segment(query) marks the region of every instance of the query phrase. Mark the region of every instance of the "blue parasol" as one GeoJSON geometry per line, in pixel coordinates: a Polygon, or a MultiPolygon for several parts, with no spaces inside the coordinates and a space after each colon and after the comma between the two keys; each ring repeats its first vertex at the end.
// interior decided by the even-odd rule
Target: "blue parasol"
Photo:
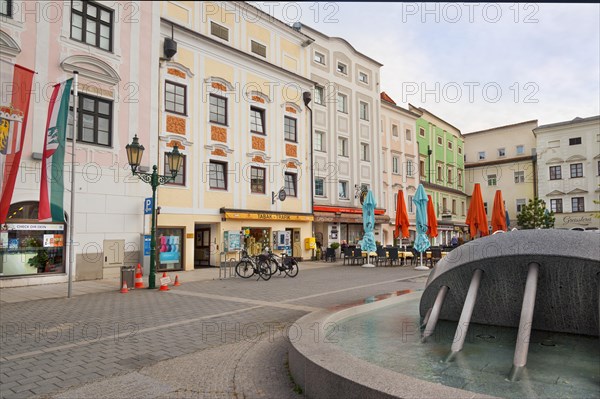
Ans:
{"type": "Polygon", "coordinates": [[[419,184],[413,200],[416,207],[416,237],[414,247],[420,254],[420,265],[414,268],[418,270],[428,270],[428,268],[422,265],[422,254],[431,246],[426,234],[427,230],[427,207],[428,199],[422,184],[419,184]]]}
{"type": "Polygon", "coordinates": [[[510,220],[508,210],[505,211],[505,216],[507,229],[509,228],[510,224],[510,220]]]}
{"type": "MultiPolygon", "coordinates": [[[[371,190],[369,190],[363,203],[363,227],[365,232],[361,244],[361,250],[366,251],[369,257],[370,252],[373,252],[377,250],[375,238],[373,231],[375,223],[375,218],[374,211],[377,204],[374,196],[371,190]]],[[[368,266],[372,266],[369,263],[368,266]]]]}

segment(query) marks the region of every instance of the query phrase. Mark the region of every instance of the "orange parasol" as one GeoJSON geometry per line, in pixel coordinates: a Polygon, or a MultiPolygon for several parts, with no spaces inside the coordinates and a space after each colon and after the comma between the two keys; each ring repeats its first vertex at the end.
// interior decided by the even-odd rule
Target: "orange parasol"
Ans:
{"type": "Polygon", "coordinates": [[[470,228],[470,236],[474,238],[479,230],[481,237],[489,235],[489,232],[487,218],[483,202],[480,185],[479,183],[475,183],[468,212],[467,214],[466,223],[470,228]]]}
{"type": "Polygon", "coordinates": [[[491,222],[493,232],[501,230],[502,231],[507,231],[506,213],[502,196],[501,190],[496,190],[493,208],[491,222]]]}
{"type": "Polygon", "coordinates": [[[427,212],[427,235],[432,238],[438,236],[437,225],[437,220],[435,212],[431,195],[428,195],[427,212]]]}
{"type": "Polygon", "coordinates": [[[394,233],[394,238],[400,238],[400,229],[402,232],[401,238],[409,238],[409,220],[402,190],[399,190],[398,193],[397,203],[395,224],[394,233]]]}

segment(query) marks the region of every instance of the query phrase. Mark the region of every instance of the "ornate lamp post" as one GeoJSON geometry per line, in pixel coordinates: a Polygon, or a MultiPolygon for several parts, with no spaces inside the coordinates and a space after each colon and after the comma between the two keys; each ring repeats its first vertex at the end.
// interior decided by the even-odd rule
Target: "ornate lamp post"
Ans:
{"type": "Polygon", "coordinates": [[[157,174],[157,166],[153,164],[153,169],[152,173],[137,172],[137,169],[140,164],[144,150],[143,145],[140,145],[136,134],[130,144],[126,145],[126,150],[129,164],[131,167],[133,175],[137,175],[142,181],[151,185],[152,189],[152,207],[151,228],[150,251],[150,267],[148,289],[155,289],[155,279],[156,267],[155,262],[156,240],[156,230],[155,226],[156,214],[156,190],[158,186],[165,184],[175,179],[181,164],[183,156],[179,153],[177,145],[174,146],[172,151],[166,154],[167,158],[167,163],[171,172],[172,176],[165,176],[157,174]]]}

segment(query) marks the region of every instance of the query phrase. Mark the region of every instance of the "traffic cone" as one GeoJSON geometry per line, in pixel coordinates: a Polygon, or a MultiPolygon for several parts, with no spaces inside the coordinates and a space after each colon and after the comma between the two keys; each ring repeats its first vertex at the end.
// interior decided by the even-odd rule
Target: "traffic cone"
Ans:
{"type": "Polygon", "coordinates": [[[175,286],[179,286],[182,284],[179,282],[178,275],[176,275],[175,281],[173,285],[175,286]]]}
{"type": "MultiPolygon", "coordinates": [[[[169,289],[166,283],[164,284],[161,283],[161,285],[159,289],[159,291],[169,291],[169,289]]],[[[164,272],[162,278],[167,277],[166,272],[164,272]]]]}
{"type": "Polygon", "coordinates": [[[142,274],[141,267],[139,263],[138,264],[135,276],[135,283],[134,288],[137,289],[143,289],[144,287],[143,279],[142,274]]]}
{"type": "Polygon", "coordinates": [[[124,280],[122,288],[120,291],[122,293],[128,293],[128,289],[127,284],[124,280]]]}

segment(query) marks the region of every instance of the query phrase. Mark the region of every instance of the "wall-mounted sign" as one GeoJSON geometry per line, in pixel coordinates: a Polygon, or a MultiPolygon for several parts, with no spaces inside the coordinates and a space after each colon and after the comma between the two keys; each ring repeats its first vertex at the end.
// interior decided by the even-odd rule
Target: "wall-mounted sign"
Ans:
{"type": "Polygon", "coordinates": [[[313,221],[314,217],[311,215],[298,215],[290,214],[268,213],[258,213],[236,212],[225,212],[224,214],[226,219],[235,219],[258,220],[266,220],[299,221],[313,221]]]}
{"type": "Polygon", "coordinates": [[[44,234],[43,237],[43,247],[62,247],[64,244],[63,234],[44,234]]]}
{"type": "Polygon", "coordinates": [[[12,230],[41,230],[60,231],[64,231],[64,224],[41,224],[19,223],[8,223],[7,226],[9,231],[12,230]]]}

